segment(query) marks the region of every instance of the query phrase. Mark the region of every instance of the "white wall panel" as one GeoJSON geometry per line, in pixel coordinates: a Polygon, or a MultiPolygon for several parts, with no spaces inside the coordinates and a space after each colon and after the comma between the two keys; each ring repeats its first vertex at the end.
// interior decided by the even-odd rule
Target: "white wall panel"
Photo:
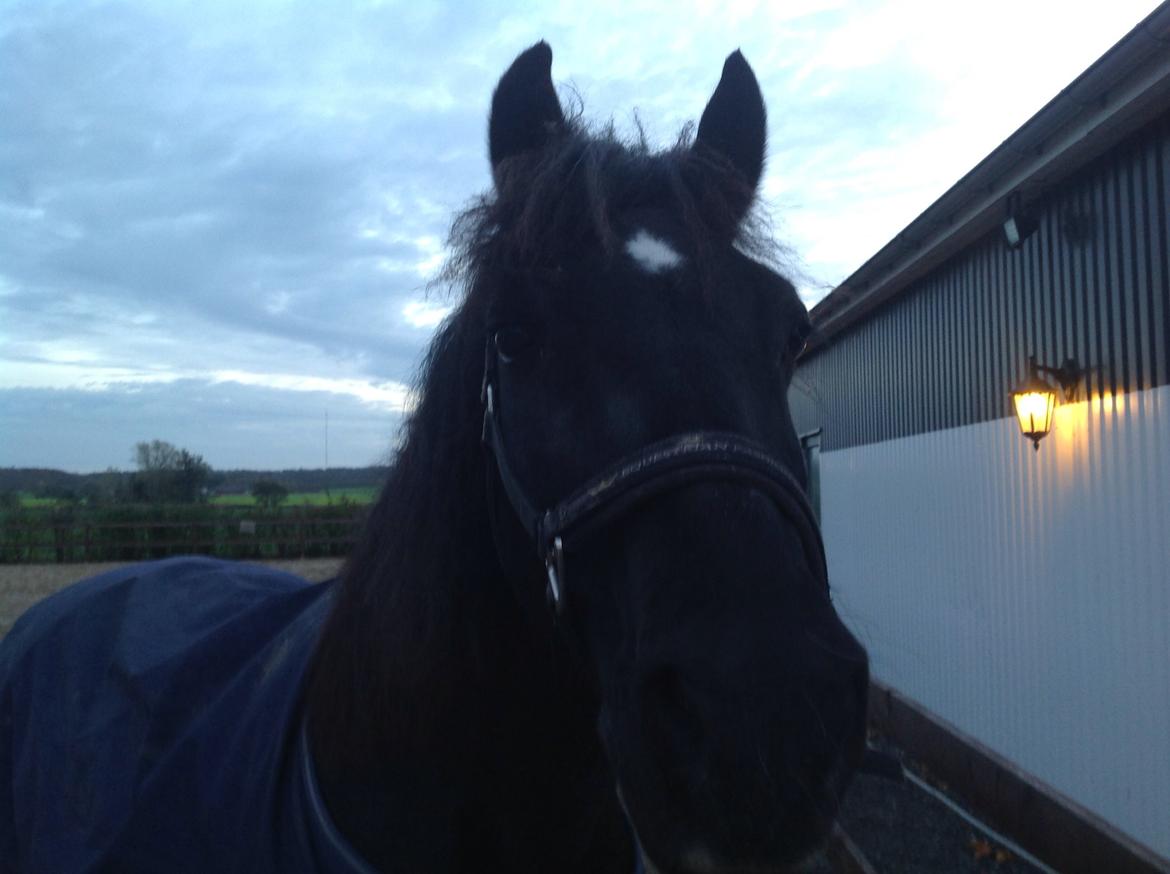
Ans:
{"type": "Polygon", "coordinates": [[[842,615],[870,651],[874,675],[1098,814],[1163,856],[1170,857],[1170,386],[1059,407],[1054,431],[1035,453],[1012,420],[1000,420],[821,454],[822,514],[834,596],[842,615]]]}

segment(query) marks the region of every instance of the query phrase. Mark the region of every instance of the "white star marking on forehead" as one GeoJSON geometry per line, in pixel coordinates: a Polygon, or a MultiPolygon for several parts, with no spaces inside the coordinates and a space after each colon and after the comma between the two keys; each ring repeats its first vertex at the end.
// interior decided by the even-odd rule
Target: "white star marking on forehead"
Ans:
{"type": "Polygon", "coordinates": [[[683,256],[677,252],[666,242],[654,236],[644,229],[641,229],[626,242],[625,250],[643,269],[650,273],[657,273],[678,267],[683,263],[683,256]]]}

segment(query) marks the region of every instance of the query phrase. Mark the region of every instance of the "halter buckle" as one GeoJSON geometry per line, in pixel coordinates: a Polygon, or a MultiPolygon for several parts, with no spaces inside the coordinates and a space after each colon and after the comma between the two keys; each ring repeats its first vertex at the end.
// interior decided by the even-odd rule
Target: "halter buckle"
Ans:
{"type": "Polygon", "coordinates": [[[491,426],[494,415],[494,394],[492,384],[485,379],[481,391],[482,402],[484,406],[484,414],[481,432],[481,442],[487,445],[491,446],[491,426]]]}
{"type": "Polygon", "coordinates": [[[556,536],[545,560],[548,577],[546,596],[550,607],[556,615],[563,614],[564,606],[561,587],[564,579],[564,564],[563,545],[561,537],[556,536]]]}

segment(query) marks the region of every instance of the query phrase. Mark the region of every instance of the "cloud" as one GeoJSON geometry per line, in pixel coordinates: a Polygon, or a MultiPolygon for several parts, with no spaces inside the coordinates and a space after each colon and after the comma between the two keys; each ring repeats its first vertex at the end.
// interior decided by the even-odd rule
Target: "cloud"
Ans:
{"type": "Polygon", "coordinates": [[[161,384],[136,382],[99,391],[14,389],[0,390],[0,464],[7,466],[44,466],[44,458],[65,459],[55,466],[78,472],[132,467],[131,453],[135,442],[159,438],[202,455],[215,468],[271,469],[326,466],[326,454],[332,466],[364,466],[389,460],[402,418],[389,404],[369,403],[351,393],[320,390],[298,391],[290,402],[290,392],[230,379],[219,381],[184,379],[161,384]]]}
{"type": "Polygon", "coordinates": [[[410,413],[416,405],[416,399],[408,387],[401,383],[391,382],[372,384],[368,381],[353,379],[338,380],[290,374],[252,373],[237,371],[218,371],[213,374],[215,384],[230,383],[241,385],[280,389],[284,392],[297,392],[317,394],[325,393],[353,397],[372,408],[402,414],[410,413]]]}
{"type": "MultiPolygon", "coordinates": [[[[121,6],[54,6],[27,12],[31,21],[0,36],[6,69],[21,70],[0,90],[0,155],[6,170],[0,204],[0,272],[19,298],[7,300],[25,337],[61,336],[83,308],[94,314],[153,312],[180,332],[192,321],[205,334],[241,328],[370,362],[373,378],[405,378],[423,338],[401,314],[439,263],[450,207],[486,182],[486,173],[449,144],[464,141],[480,150],[483,96],[462,106],[436,95],[456,88],[373,87],[393,80],[369,69],[355,88],[340,73],[345,42],[308,55],[307,70],[294,67],[297,48],[313,34],[277,15],[265,54],[246,50],[228,31],[229,19],[191,22],[121,6]],[[438,108],[439,123],[412,129],[419,101],[438,108]],[[463,123],[476,134],[447,140],[463,123]],[[395,229],[393,235],[364,233],[371,227],[395,229]],[[435,205],[447,190],[451,205],[435,205]]],[[[223,348],[224,366],[234,365],[232,348],[223,348]]],[[[121,334],[118,346],[137,343],[137,336],[121,334]]],[[[94,340],[94,329],[81,323],[77,332],[94,340]]]]}
{"type": "MultiPolygon", "coordinates": [[[[555,47],[554,73],[567,99],[583,99],[588,117],[633,133],[639,122],[653,143],[666,145],[703,110],[728,52],[739,46],[754,66],[769,104],[770,159],[762,193],[781,235],[803,259],[802,295],[811,303],[865,260],[1150,8],[1150,2],[1123,0],[1068,16],[1058,4],[993,1],[969,9],[899,0],[801,0],[787,4],[697,2],[668,16],[651,0],[598,0],[587,17],[571,3],[231,2],[170,3],[9,0],[0,12],[0,389],[48,389],[45,409],[60,410],[58,391],[81,389],[141,401],[197,384],[207,392],[235,390],[217,372],[280,377],[252,387],[295,408],[320,388],[348,386],[350,399],[410,383],[424,345],[452,302],[430,300],[423,289],[441,262],[451,214],[491,183],[484,151],[487,108],[496,79],[519,50],[544,37],[555,47]],[[1009,66],[988,61],[990,47],[996,57],[1044,57],[1019,81],[1009,66]]],[[[40,463],[73,464],[66,446],[40,463]]]]}

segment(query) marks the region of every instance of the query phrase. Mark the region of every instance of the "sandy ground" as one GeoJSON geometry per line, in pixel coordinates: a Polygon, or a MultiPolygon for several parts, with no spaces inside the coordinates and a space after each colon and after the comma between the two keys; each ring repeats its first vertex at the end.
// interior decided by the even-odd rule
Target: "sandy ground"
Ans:
{"type": "MultiPolygon", "coordinates": [[[[73,582],[123,566],[119,563],[87,563],[83,564],[44,564],[0,565],[0,636],[7,633],[15,619],[37,601],[73,582]]],[[[264,562],[260,564],[291,572],[313,582],[321,581],[335,576],[343,560],[335,558],[264,562]]]]}

